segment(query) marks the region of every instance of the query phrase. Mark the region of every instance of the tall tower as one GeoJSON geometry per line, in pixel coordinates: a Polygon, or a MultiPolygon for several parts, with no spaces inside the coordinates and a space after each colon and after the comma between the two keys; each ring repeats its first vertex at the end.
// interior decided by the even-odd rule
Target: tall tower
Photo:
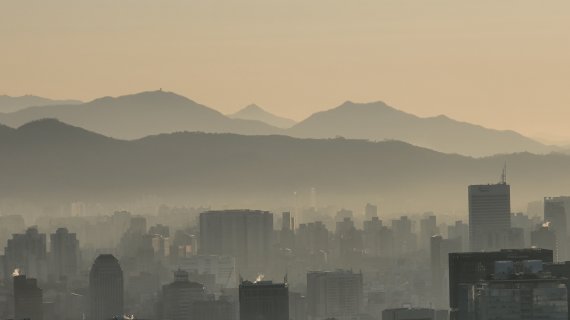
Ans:
{"type": "Polygon", "coordinates": [[[468,187],[469,217],[469,229],[470,251],[495,250],[504,248],[508,242],[507,236],[511,225],[510,217],[511,213],[510,202],[510,187],[506,182],[506,171],[504,170],[501,178],[501,182],[497,184],[479,185],[471,185],[468,187]]]}
{"type": "Polygon", "coordinates": [[[163,286],[163,299],[162,303],[163,309],[163,318],[171,320],[183,320],[192,318],[192,315],[194,311],[194,303],[197,301],[203,301],[207,300],[207,296],[205,286],[199,283],[189,281],[189,275],[187,271],[179,270],[174,273],[175,277],[174,282],[163,286]]]}
{"type": "Polygon", "coordinates": [[[122,317],[124,312],[123,305],[124,293],[123,272],[117,259],[112,254],[101,254],[96,258],[90,271],[89,279],[90,309],[90,320],[107,320],[116,317],[122,317]]]}
{"type": "Polygon", "coordinates": [[[50,235],[51,254],[51,261],[52,273],[58,280],[64,277],[76,275],[79,261],[79,242],[76,237],[76,233],[69,233],[66,228],[58,228],[55,233],[50,235]]]}

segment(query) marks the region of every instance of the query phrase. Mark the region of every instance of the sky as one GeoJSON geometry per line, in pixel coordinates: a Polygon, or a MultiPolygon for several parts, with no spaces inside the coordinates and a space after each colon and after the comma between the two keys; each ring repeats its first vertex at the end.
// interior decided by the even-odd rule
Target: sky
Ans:
{"type": "Polygon", "coordinates": [[[225,113],[231,113],[253,102],[276,114],[300,120],[315,112],[332,108],[347,100],[358,102],[383,101],[399,109],[422,116],[447,115],[456,119],[498,129],[510,129],[551,142],[570,143],[570,0],[485,0],[471,1],[449,0],[77,0],[0,0],[0,94],[16,95],[33,94],[49,97],[88,100],[103,96],[115,96],[160,88],[178,93],[225,113]]]}

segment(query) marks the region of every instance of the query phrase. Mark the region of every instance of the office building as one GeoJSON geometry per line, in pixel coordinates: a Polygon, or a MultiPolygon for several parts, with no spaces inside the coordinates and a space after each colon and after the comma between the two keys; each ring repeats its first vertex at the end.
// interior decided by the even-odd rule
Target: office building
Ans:
{"type": "Polygon", "coordinates": [[[568,253],[568,214],[566,206],[570,198],[566,197],[544,197],[544,221],[549,224],[549,228],[555,233],[557,241],[557,261],[563,261],[567,260],[569,256],[568,253]]]}
{"type": "Polygon", "coordinates": [[[170,320],[182,320],[191,319],[194,312],[194,303],[197,301],[203,301],[207,300],[206,288],[200,283],[189,281],[189,276],[187,271],[179,270],[174,273],[175,278],[173,282],[162,287],[162,318],[170,320]]]}
{"type": "Polygon", "coordinates": [[[33,227],[27,229],[24,234],[13,234],[11,239],[9,239],[5,248],[4,267],[4,273],[6,281],[10,281],[11,274],[16,269],[20,269],[21,273],[33,278],[41,280],[47,280],[47,273],[48,265],[47,258],[46,235],[39,233],[37,228],[33,227]]]}
{"type": "Polygon", "coordinates": [[[507,241],[504,237],[506,232],[511,228],[510,219],[511,214],[510,203],[510,186],[504,181],[498,184],[480,185],[471,185],[468,187],[469,211],[469,228],[470,250],[474,252],[479,251],[489,251],[507,248],[507,241]]]}
{"type": "Polygon", "coordinates": [[[552,250],[536,248],[537,249],[514,249],[489,252],[449,253],[449,304],[451,312],[451,320],[463,320],[457,316],[469,306],[460,303],[464,295],[467,294],[466,287],[460,287],[460,285],[470,285],[476,283],[494,273],[495,261],[509,261],[538,260],[549,263],[553,262],[553,254],[552,250]]]}
{"type": "Polygon", "coordinates": [[[287,283],[274,283],[271,281],[259,281],[253,282],[245,281],[240,284],[239,289],[240,320],[289,320],[289,295],[287,283]]]}
{"type": "Polygon", "coordinates": [[[42,290],[37,285],[37,280],[32,278],[28,278],[24,275],[18,274],[19,271],[15,271],[13,276],[14,304],[14,312],[16,320],[21,320],[25,319],[34,320],[43,320],[43,314],[42,303],[43,305],[42,290]]]}
{"type": "Polygon", "coordinates": [[[76,237],[76,233],[71,233],[65,228],[58,228],[55,233],[50,235],[50,258],[51,272],[57,281],[58,280],[65,278],[71,277],[76,275],[78,271],[79,261],[79,242],[76,237]]]}
{"type": "Polygon", "coordinates": [[[531,232],[531,244],[533,247],[547,249],[552,250],[554,257],[554,261],[560,261],[558,254],[558,248],[556,235],[554,231],[550,227],[550,223],[548,222],[538,226],[537,229],[531,232]]]}
{"type": "Polygon", "coordinates": [[[89,315],[89,320],[105,320],[123,316],[124,308],[124,293],[123,272],[117,259],[112,254],[101,254],[95,260],[91,268],[89,276],[89,297],[90,301],[89,306],[90,310],[89,315]]]}
{"type": "Polygon", "coordinates": [[[461,252],[461,238],[445,239],[439,235],[431,236],[430,243],[430,259],[431,279],[432,289],[430,297],[432,305],[437,308],[447,308],[449,280],[448,277],[449,254],[452,253],[461,252]]]}
{"type": "Polygon", "coordinates": [[[460,239],[461,245],[461,249],[458,251],[461,252],[468,251],[469,247],[469,226],[462,221],[458,220],[452,225],[448,226],[448,239],[460,239]]]}
{"type": "Polygon", "coordinates": [[[307,275],[307,294],[308,316],[312,319],[318,319],[335,318],[339,320],[349,319],[361,313],[363,309],[363,278],[361,273],[353,273],[352,271],[336,270],[338,271],[326,272],[321,271],[309,272],[307,275]]]}
{"type": "Polygon", "coordinates": [[[273,214],[265,211],[243,210],[225,210],[223,211],[211,211],[200,213],[200,253],[210,255],[228,255],[236,257],[237,268],[242,275],[254,275],[265,272],[271,254],[271,250],[273,243],[273,214]]]}
{"type": "Polygon", "coordinates": [[[429,254],[430,246],[430,240],[432,236],[439,234],[437,224],[437,218],[432,214],[430,213],[420,220],[420,226],[419,241],[420,249],[429,254]]]}
{"type": "Polygon", "coordinates": [[[495,262],[495,274],[489,279],[484,280],[472,285],[467,298],[470,312],[463,314],[462,319],[487,320],[499,319],[504,320],[522,320],[541,319],[568,320],[568,294],[567,283],[568,279],[555,277],[548,273],[543,272],[543,261],[524,261],[520,262],[506,261],[495,262]]]}

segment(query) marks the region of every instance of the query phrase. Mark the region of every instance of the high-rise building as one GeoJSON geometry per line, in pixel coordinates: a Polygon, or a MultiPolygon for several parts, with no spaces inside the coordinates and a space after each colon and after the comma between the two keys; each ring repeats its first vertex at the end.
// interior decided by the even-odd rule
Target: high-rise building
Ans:
{"type": "Polygon", "coordinates": [[[429,212],[425,217],[420,220],[420,229],[419,240],[420,248],[429,254],[430,244],[430,240],[432,236],[439,234],[437,225],[437,221],[436,216],[429,212]]]}
{"type": "Polygon", "coordinates": [[[201,254],[225,255],[235,256],[239,272],[244,275],[254,275],[264,272],[267,265],[273,243],[273,214],[266,211],[244,210],[226,210],[222,211],[211,211],[200,213],[200,250],[201,254]]]}
{"type": "Polygon", "coordinates": [[[363,223],[363,247],[365,255],[374,256],[389,256],[392,254],[393,238],[392,230],[389,228],[383,225],[382,221],[377,217],[373,217],[372,219],[363,223]]]}
{"type": "Polygon", "coordinates": [[[451,312],[451,320],[464,320],[457,317],[469,306],[460,303],[462,297],[468,293],[460,286],[473,284],[487,277],[495,272],[495,261],[508,261],[539,260],[545,262],[553,262],[553,254],[552,250],[536,248],[537,249],[515,249],[490,252],[449,253],[449,304],[451,312]]]}
{"type": "Polygon", "coordinates": [[[430,243],[430,262],[431,276],[432,292],[431,296],[432,305],[438,308],[447,308],[448,280],[447,276],[448,272],[448,261],[449,253],[460,252],[461,246],[461,238],[448,239],[444,239],[439,235],[431,236],[430,243]]]}
{"type": "Polygon", "coordinates": [[[460,220],[456,221],[454,225],[452,225],[448,226],[448,239],[460,239],[461,243],[461,247],[460,252],[467,251],[469,248],[469,226],[462,221],[460,220]]]}
{"type": "Polygon", "coordinates": [[[39,233],[37,228],[33,227],[26,230],[25,234],[13,234],[11,239],[9,239],[5,248],[4,271],[6,281],[10,280],[9,277],[15,269],[20,269],[22,273],[30,277],[42,280],[47,280],[47,269],[48,267],[47,258],[46,235],[39,233]]]}
{"type": "Polygon", "coordinates": [[[297,247],[300,251],[305,251],[309,253],[313,253],[321,251],[324,252],[329,252],[329,231],[324,223],[320,221],[319,221],[309,223],[305,224],[300,224],[297,233],[297,238],[296,236],[298,242],[297,247]]]}
{"type": "Polygon", "coordinates": [[[162,318],[170,320],[182,320],[191,319],[194,312],[194,303],[197,301],[203,301],[207,299],[206,289],[203,284],[189,281],[189,276],[188,272],[181,270],[175,271],[175,277],[174,282],[163,286],[162,303],[162,318]]]}
{"type": "Polygon", "coordinates": [[[77,274],[79,262],[79,242],[76,237],[76,233],[69,233],[66,228],[58,228],[55,233],[50,235],[50,245],[51,249],[50,253],[50,257],[52,273],[56,279],[73,276],[77,274]]]}
{"type": "Polygon", "coordinates": [[[282,226],[280,232],[280,244],[282,248],[294,248],[294,220],[291,216],[291,212],[282,212],[282,226]]]}
{"type": "Polygon", "coordinates": [[[516,263],[509,261],[496,262],[495,273],[490,279],[482,280],[475,284],[470,285],[467,296],[468,312],[462,315],[462,319],[489,320],[500,319],[504,320],[535,319],[545,319],[568,320],[568,291],[566,278],[558,278],[548,273],[543,272],[543,261],[524,261],[516,263]]]}
{"type": "Polygon", "coordinates": [[[271,281],[259,281],[253,282],[245,281],[240,284],[239,289],[240,320],[289,320],[289,298],[288,287],[286,283],[274,283],[271,281]]]}
{"type": "Polygon", "coordinates": [[[354,273],[351,271],[338,270],[331,272],[316,271],[307,273],[307,300],[308,310],[307,314],[313,319],[335,318],[339,320],[350,319],[363,311],[363,278],[361,273],[354,273]]]}
{"type": "Polygon", "coordinates": [[[37,285],[37,280],[32,278],[28,278],[24,275],[18,274],[16,270],[13,277],[14,293],[14,311],[16,320],[21,320],[25,319],[34,320],[43,320],[42,299],[43,299],[42,290],[37,285]]]}
{"type": "Polygon", "coordinates": [[[534,247],[548,249],[553,251],[554,257],[554,261],[560,261],[558,257],[557,240],[556,235],[554,231],[550,229],[550,223],[547,222],[542,225],[539,225],[536,230],[531,232],[531,245],[534,247]]]}
{"type": "Polygon", "coordinates": [[[117,259],[112,254],[101,254],[95,260],[91,268],[89,276],[89,293],[90,305],[89,320],[107,320],[116,317],[122,317],[124,312],[124,293],[123,272],[117,259]]]}
{"type": "Polygon", "coordinates": [[[565,261],[568,257],[568,216],[570,209],[570,207],[566,207],[568,201],[567,197],[544,197],[544,221],[549,224],[550,229],[555,233],[557,241],[557,261],[565,261]]]}
{"type": "Polygon", "coordinates": [[[401,216],[400,219],[392,220],[392,225],[394,241],[393,243],[394,247],[395,254],[404,254],[408,253],[415,252],[417,248],[417,238],[416,234],[412,230],[412,221],[406,216],[401,216]]]}
{"type": "Polygon", "coordinates": [[[475,252],[485,250],[487,251],[505,249],[507,245],[506,233],[511,228],[510,219],[511,214],[510,203],[510,186],[504,181],[498,184],[480,185],[471,185],[468,187],[469,211],[469,230],[470,250],[475,252]]]}
{"type": "Polygon", "coordinates": [[[377,205],[372,205],[374,204],[367,203],[365,207],[365,219],[370,220],[376,217],[378,217],[378,209],[377,205]]]}

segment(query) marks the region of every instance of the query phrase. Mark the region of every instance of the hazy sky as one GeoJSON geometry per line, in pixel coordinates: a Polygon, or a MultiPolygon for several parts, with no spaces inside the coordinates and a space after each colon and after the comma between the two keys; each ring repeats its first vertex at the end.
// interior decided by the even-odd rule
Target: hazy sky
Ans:
{"type": "Polygon", "coordinates": [[[446,114],[454,118],[496,128],[511,128],[529,135],[570,140],[570,0],[488,0],[466,1],[392,0],[0,0],[0,94],[19,95],[28,93],[57,98],[74,98],[88,100],[105,95],[118,95],[161,88],[179,93],[224,112],[232,112],[245,105],[254,102],[273,112],[299,120],[313,112],[333,107],[347,100],[364,102],[382,100],[400,109],[423,116],[446,114]]]}

